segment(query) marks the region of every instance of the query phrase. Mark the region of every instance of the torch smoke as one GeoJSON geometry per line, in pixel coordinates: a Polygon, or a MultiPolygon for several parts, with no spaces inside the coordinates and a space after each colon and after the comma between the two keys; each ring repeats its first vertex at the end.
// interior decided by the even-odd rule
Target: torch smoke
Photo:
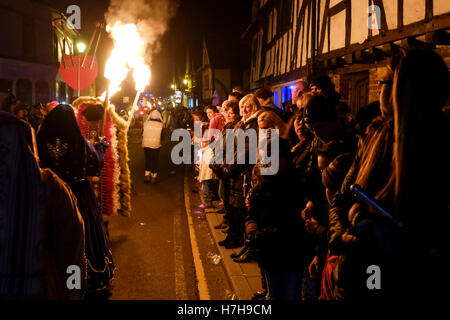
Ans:
{"type": "Polygon", "coordinates": [[[168,23],[175,14],[178,7],[177,1],[173,0],[111,0],[108,11],[105,15],[106,21],[109,26],[113,26],[118,22],[121,24],[135,24],[138,32],[141,36],[146,49],[145,62],[151,66],[152,56],[158,52],[160,48],[160,38],[166,31],[168,27],[168,23]]]}

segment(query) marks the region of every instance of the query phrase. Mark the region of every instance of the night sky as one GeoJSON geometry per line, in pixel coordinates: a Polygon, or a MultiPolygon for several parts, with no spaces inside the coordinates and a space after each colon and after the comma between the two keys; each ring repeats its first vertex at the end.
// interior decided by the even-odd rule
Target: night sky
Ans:
{"type": "MultiPolygon", "coordinates": [[[[201,54],[203,37],[207,40],[208,45],[215,46],[215,50],[227,50],[241,64],[248,65],[250,60],[248,46],[239,38],[250,23],[251,9],[251,0],[178,0],[178,9],[175,17],[170,20],[168,30],[161,40],[161,51],[153,57],[151,91],[157,95],[165,96],[169,94],[174,68],[180,76],[184,74],[187,48],[189,48],[191,55],[194,59],[196,70],[201,64],[201,54]]],[[[83,40],[87,45],[92,34],[96,21],[104,21],[104,14],[108,9],[109,0],[42,0],[62,12],[66,12],[66,8],[71,4],[77,4],[81,9],[81,28],[80,32],[83,40]]],[[[105,63],[110,53],[112,46],[112,42],[109,38],[103,37],[98,51],[99,65],[98,90],[103,90],[104,86],[102,78],[105,63]]]]}

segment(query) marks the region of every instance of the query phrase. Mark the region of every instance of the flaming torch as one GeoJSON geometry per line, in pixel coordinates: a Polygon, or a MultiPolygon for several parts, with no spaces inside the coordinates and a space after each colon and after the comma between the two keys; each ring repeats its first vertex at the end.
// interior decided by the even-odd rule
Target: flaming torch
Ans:
{"type": "MultiPolygon", "coordinates": [[[[136,85],[137,93],[133,104],[130,109],[133,110],[136,106],[140,95],[148,84],[150,80],[151,72],[149,67],[145,62],[143,56],[145,49],[145,44],[140,35],[135,24],[123,24],[117,21],[112,27],[108,25],[105,30],[111,35],[114,40],[114,47],[110,57],[106,63],[104,76],[109,80],[107,89],[104,94],[105,98],[105,113],[108,103],[109,97],[121,90],[120,85],[130,70],[133,69],[133,75],[136,85]]],[[[128,128],[130,125],[132,116],[130,115],[128,122],[128,128]]]]}

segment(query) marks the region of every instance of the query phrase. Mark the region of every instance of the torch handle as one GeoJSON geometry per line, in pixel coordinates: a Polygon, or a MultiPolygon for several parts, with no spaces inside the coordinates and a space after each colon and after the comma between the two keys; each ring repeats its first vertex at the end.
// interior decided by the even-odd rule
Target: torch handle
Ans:
{"type": "Polygon", "coordinates": [[[131,112],[128,119],[127,124],[127,131],[129,127],[130,127],[132,119],[134,114],[134,110],[138,103],[141,92],[139,90],[136,94],[133,104],[130,110],[131,112]]]}
{"type": "Polygon", "coordinates": [[[92,69],[94,64],[95,58],[96,53],[98,48],[99,42],[101,38],[102,33],[100,30],[97,40],[96,44],[92,58],[92,59],[90,66],[91,71],[92,69]]]}
{"type": "Polygon", "coordinates": [[[108,111],[109,105],[109,82],[107,85],[105,97],[104,104],[104,112],[102,125],[101,130],[100,137],[102,137],[104,136],[104,132],[106,121],[107,109],[108,111]]]}
{"type": "Polygon", "coordinates": [[[58,39],[58,43],[61,49],[61,52],[62,56],[61,60],[63,64],[64,69],[67,69],[66,63],[64,57],[65,59],[65,49],[62,41],[58,35],[56,35],[57,39],[58,39]]]}
{"type": "Polygon", "coordinates": [[[398,227],[402,228],[403,224],[402,223],[398,221],[384,209],[380,206],[371,198],[363,192],[360,186],[356,184],[354,184],[350,186],[350,191],[362,201],[366,203],[368,205],[374,207],[377,211],[390,220],[395,223],[398,227]]]}
{"type": "Polygon", "coordinates": [[[97,32],[98,26],[96,26],[92,35],[86,51],[84,55],[83,60],[81,64],[81,67],[84,67],[85,61],[90,50],[94,39],[97,32]]]}

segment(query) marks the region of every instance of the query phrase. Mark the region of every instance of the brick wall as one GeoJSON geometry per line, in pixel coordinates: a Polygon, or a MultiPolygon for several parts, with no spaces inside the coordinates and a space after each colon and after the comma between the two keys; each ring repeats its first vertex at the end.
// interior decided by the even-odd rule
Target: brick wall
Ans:
{"type": "Polygon", "coordinates": [[[378,69],[377,67],[373,67],[369,69],[369,89],[368,102],[371,103],[377,101],[378,101],[379,97],[378,96],[378,79],[379,81],[378,73],[378,69]]]}

